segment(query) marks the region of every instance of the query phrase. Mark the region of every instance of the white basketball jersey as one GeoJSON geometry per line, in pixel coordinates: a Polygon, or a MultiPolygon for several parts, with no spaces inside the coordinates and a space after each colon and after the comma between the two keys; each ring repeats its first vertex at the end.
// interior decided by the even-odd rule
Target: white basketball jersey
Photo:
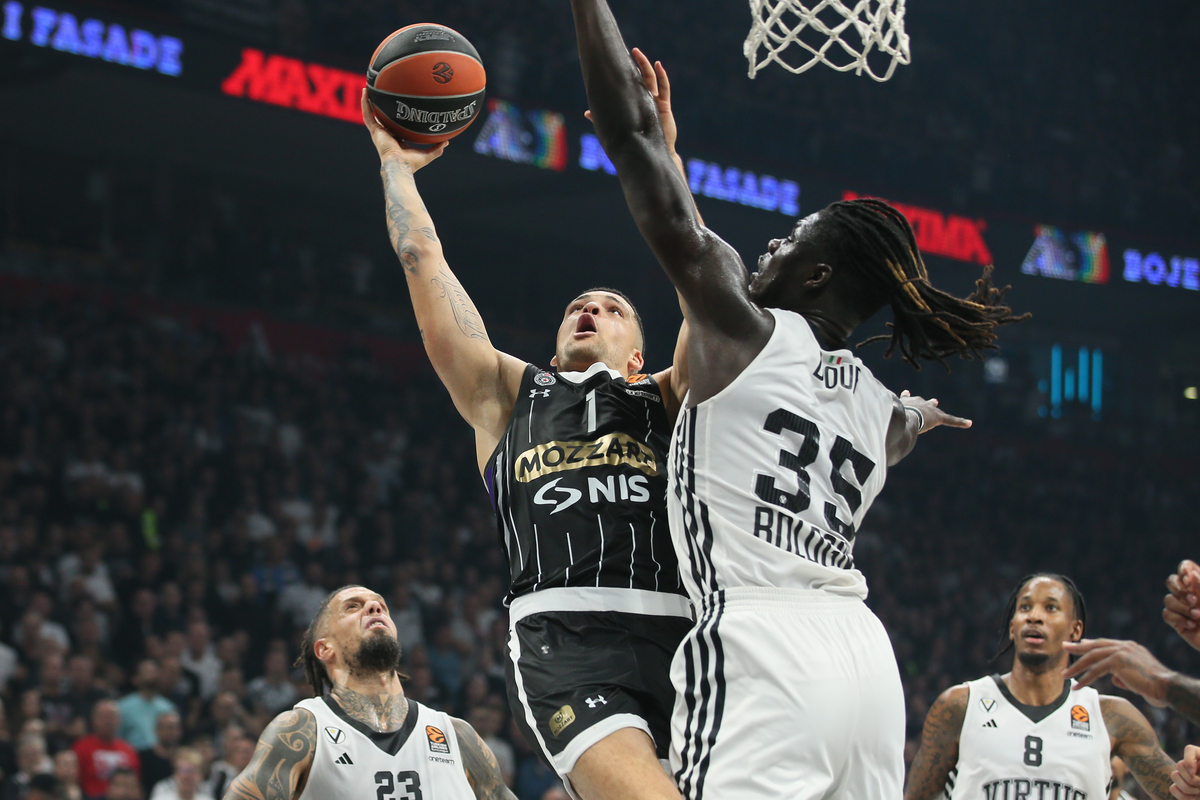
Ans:
{"type": "Polygon", "coordinates": [[[1047,706],[1026,706],[1016,701],[998,675],[967,682],[968,704],[960,736],[958,763],[947,786],[946,795],[953,800],[1106,800],[1111,774],[1109,736],[1101,713],[1100,696],[1093,688],[1067,689],[1059,700],[1047,706]]]}
{"type": "Polygon", "coordinates": [[[789,589],[819,589],[866,598],[866,584],[852,557],[855,532],[886,479],[886,436],[895,398],[849,350],[823,351],[807,321],[796,313],[770,308],[776,322],[770,341],[740,375],[718,394],[680,413],[673,436],[668,499],[671,531],[686,586],[694,602],[718,590],[735,587],[771,587],[789,589]]]}
{"type": "Polygon", "coordinates": [[[317,725],[317,744],[308,778],[300,797],[304,800],[334,800],[338,798],[375,798],[389,800],[476,800],[464,771],[463,760],[451,718],[447,714],[433,710],[410,699],[408,716],[402,728],[392,733],[380,733],[349,717],[332,698],[325,697],[302,700],[294,707],[314,713],[317,725]]]}

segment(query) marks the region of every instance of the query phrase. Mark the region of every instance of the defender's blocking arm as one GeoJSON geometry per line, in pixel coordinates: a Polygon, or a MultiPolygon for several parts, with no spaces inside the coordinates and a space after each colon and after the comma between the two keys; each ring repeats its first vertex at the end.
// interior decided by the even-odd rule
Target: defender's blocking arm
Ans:
{"type": "Polygon", "coordinates": [[[765,342],[774,326],[772,317],[748,301],[746,270],[734,250],[700,223],[686,180],[679,172],[664,138],[663,127],[638,65],[632,62],[606,0],[571,0],[591,117],[599,140],[616,167],[630,209],[641,232],[688,306],[688,319],[696,326],[716,328],[727,337],[765,342]]]}
{"type": "Polygon", "coordinates": [[[481,463],[489,456],[507,424],[526,364],[493,348],[476,307],[447,264],[432,219],[419,194],[414,179],[415,172],[442,155],[445,144],[426,151],[403,147],[375,118],[364,91],[362,98],[363,117],[380,157],[388,229],[392,244],[402,265],[421,336],[432,365],[449,392],[458,411],[476,431],[481,463]]]}
{"type": "Polygon", "coordinates": [[[1171,776],[1177,766],[1161,749],[1157,737],[1146,718],[1126,699],[1109,696],[1101,696],[1101,709],[1105,725],[1112,740],[1112,753],[1123,760],[1144,790],[1156,800],[1170,800],[1173,781],[1171,776]]]}
{"type": "Polygon", "coordinates": [[[299,794],[311,766],[316,744],[317,729],[314,715],[306,710],[288,710],[279,715],[265,728],[247,768],[231,782],[223,800],[291,800],[299,794]]]}
{"type": "Polygon", "coordinates": [[[957,686],[946,690],[938,698],[928,712],[924,725],[920,744],[908,773],[904,791],[904,800],[931,800],[940,796],[945,788],[949,775],[958,762],[959,742],[970,690],[963,686],[957,686]]]}
{"type": "Polygon", "coordinates": [[[504,784],[496,757],[470,724],[454,717],[453,722],[463,759],[463,767],[477,800],[517,800],[516,796],[504,784]]]}

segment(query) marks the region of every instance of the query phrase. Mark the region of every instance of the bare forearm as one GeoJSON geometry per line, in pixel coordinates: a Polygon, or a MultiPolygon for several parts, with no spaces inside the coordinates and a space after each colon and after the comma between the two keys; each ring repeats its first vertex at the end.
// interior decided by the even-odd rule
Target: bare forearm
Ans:
{"type": "Polygon", "coordinates": [[[571,0],[585,87],[597,135],[609,156],[613,157],[621,142],[638,133],[644,134],[658,127],[658,114],[639,74],[633,64],[616,22],[606,0],[571,0]]]}
{"type": "Polygon", "coordinates": [[[418,326],[431,362],[465,417],[470,412],[474,392],[478,387],[482,376],[494,376],[497,354],[491,344],[484,324],[473,302],[446,262],[433,222],[418,192],[410,166],[400,159],[385,159],[381,166],[389,236],[403,268],[418,326]]]}
{"type": "Polygon", "coordinates": [[[1200,725],[1200,681],[1175,672],[1167,686],[1166,695],[1166,700],[1172,709],[1184,717],[1193,724],[1200,725]]]}

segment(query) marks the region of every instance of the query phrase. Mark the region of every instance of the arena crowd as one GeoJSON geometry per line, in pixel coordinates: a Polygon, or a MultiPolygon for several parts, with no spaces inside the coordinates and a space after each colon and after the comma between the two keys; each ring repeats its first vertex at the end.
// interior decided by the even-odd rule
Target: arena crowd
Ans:
{"type": "MultiPolygon", "coordinates": [[[[556,780],[513,730],[503,689],[506,570],[467,428],[453,412],[438,382],[425,369],[396,377],[355,351],[329,361],[274,353],[262,338],[237,349],[209,328],[160,311],[130,311],[117,301],[60,303],[37,293],[7,293],[0,307],[0,599],[0,800],[219,800],[229,781],[247,762],[265,722],[309,693],[294,662],[303,630],[330,589],[359,582],[384,593],[400,633],[410,696],[468,719],[495,750],[507,779],[522,800],[554,796],[556,780]]],[[[1197,462],[1135,457],[1133,447],[1074,447],[1060,440],[1006,434],[982,421],[973,432],[934,432],[908,461],[894,469],[859,538],[856,555],[871,587],[870,602],[891,633],[904,678],[912,740],[936,694],[956,682],[1009,668],[994,662],[1003,600],[1021,573],[1053,568],[1074,576],[1089,600],[1089,634],[1141,640],[1173,667],[1198,671],[1200,664],[1158,618],[1164,577],[1195,539],[1187,507],[1200,490],[1197,462]]],[[[1151,716],[1172,755],[1199,734],[1176,717],[1150,709],[1151,716]]]]}

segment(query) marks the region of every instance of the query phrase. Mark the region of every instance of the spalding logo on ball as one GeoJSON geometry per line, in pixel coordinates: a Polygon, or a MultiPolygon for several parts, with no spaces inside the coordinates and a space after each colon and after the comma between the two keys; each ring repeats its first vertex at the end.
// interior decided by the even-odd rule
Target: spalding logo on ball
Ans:
{"type": "Polygon", "coordinates": [[[449,140],[465,130],[481,112],[486,82],[486,74],[476,49],[459,33],[450,28],[435,24],[415,24],[400,29],[386,38],[373,53],[367,75],[368,97],[381,124],[398,137],[408,142],[430,145],[449,140]]]}

